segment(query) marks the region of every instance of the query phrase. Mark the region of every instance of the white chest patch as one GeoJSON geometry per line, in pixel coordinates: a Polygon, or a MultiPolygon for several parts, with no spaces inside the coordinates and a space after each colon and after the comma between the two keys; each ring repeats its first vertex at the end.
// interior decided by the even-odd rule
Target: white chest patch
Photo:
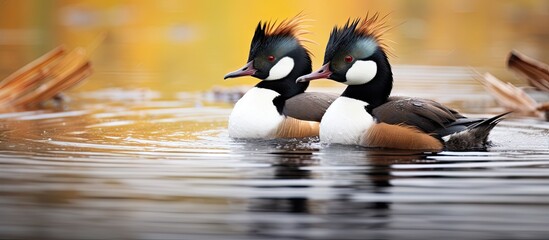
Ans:
{"type": "Polygon", "coordinates": [[[293,70],[294,66],[294,60],[289,57],[285,57],[281,59],[270,69],[269,74],[269,76],[265,79],[263,80],[277,80],[281,79],[285,77],[293,70]]]}
{"type": "Polygon", "coordinates": [[[374,123],[373,117],[364,109],[368,104],[362,101],[345,97],[339,97],[330,105],[323,117],[320,124],[320,137],[321,141],[329,143],[336,143],[354,145],[359,144],[360,140],[363,135],[374,123]]]}
{"type": "Polygon", "coordinates": [[[346,76],[347,82],[346,80],[345,84],[350,85],[359,85],[364,84],[372,80],[376,76],[377,72],[377,64],[373,61],[365,61],[357,60],[347,72],[346,76]]]}
{"type": "Polygon", "coordinates": [[[230,138],[263,138],[265,139],[274,138],[277,129],[284,119],[284,116],[280,115],[277,110],[272,101],[276,97],[280,94],[272,90],[254,87],[247,92],[235,105],[229,118],[228,128],[230,138]]]}

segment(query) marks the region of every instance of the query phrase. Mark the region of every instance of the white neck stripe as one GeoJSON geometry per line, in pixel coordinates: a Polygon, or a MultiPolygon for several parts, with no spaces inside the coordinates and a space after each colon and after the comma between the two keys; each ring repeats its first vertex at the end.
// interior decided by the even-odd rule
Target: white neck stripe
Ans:
{"type": "Polygon", "coordinates": [[[283,78],[289,75],[289,73],[293,70],[294,66],[294,60],[290,57],[285,57],[281,59],[270,69],[269,74],[269,76],[263,80],[278,80],[283,78]]]}
{"type": "Polygon", "coordinates": [[[373,61],[369,60],[367,61],[357,60],[346,73],[346,77],[347,81],[343,83],[350,85],[359,85],[364,84],[372,80],[376,76],[377,72],[377,64],[373,61]]]}

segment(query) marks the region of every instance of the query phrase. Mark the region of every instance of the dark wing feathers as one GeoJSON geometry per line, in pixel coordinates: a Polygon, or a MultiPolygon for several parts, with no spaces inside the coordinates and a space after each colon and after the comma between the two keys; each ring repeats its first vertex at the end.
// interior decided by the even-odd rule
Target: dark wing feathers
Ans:
{"type": "Polygon", "coordinates": [[[455,121],[444,126],[444,128],[437,129],[436,133],[440,136],[446,136],[455,133],[463,131],[470,127],[483,121],[485,119],[473,118],[459,118],[455,121]]]}
{"type": "MultiPolygon", "coordinates": [[[[384,104],[375,108],[371,111],[374,117],[380,122],[384,122],[390,124],[403,124],[416,127],[427,133],[439,133],[446,135],[450,127],[453,129],[462,128],[451,125],[454,123],[459,122],[465,117],[456,111],[434,101],[426,99],[399,97],[390,97],[387,103],[384,104]]],[[[470,125],[465,122],[465,126],[470,125]]]]}
{"type": "Polygon", "coordinates": [[[330,105],[339,95],[334,93],[314,92],[305,92],[292,97],[286,100],[282,111],[284,115],[302,120],[313,121],[320,122],[326,110],[330,105]]]}
{"type": "MultiPolygon", "coordinates": [[[[386,103],[369,111],[377,121],[389,124],[402,124],[415,127],[427,133],[435,133],[439,138],[468,129],[474,128],[480,124],[486,122],[487,119],[467,118],[456,111],[432,100],[426,99],[403,97],[394,96],[396,97],[390,97],[386,103]]],[[[305,92],[297,95],[291,98],[286,100],[282,111],[284,115],[303,120],[320,122],[326,110],[330,105],[339,95],[333,93],[305,92]]],[[[503,114],[493,118],[498,121],[502,118],[503,114]]]]}
{"type": "Polygon", "coordinates": [[[469,125],[465,131],[461,131],[455,135],[450,136],[450,137],[446,142],[446,149],[452,151],[482,150],[485,150],[488,145],[489,145],[488,138],[490,132],[505,116],[511,112],[505,112],[507,113],[500,114],[487,119],[479,119],[476,123],[469,125]]]}

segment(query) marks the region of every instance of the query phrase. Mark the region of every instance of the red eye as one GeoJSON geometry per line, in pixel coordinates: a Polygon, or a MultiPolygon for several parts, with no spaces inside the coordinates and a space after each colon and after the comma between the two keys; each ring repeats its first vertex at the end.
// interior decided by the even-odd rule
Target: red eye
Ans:
{"type": "Polygon", "coordinates": [[[349,55],[347,55],[346,57],[345,55],[344,61],[348,63],[352,62],[353,61],[353,57],[349,55]]]}
{"type": "Polygon", "coordinates": [[[273,62],[275,59],[276,58],[272,55],[269,55],[267,58],[268,61],[273,62]]]}

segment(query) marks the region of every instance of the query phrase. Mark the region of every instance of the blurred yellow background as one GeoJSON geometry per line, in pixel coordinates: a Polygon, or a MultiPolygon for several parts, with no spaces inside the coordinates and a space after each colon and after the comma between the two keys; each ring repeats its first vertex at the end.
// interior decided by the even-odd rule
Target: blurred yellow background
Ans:
{"type": "MultiPolygon", "coordinates": [[[[250,77],[224,81],[223,75],[244,65],[246,60],[250,41],[258,21],[279,20],[293,16],[302,11],[312,20],[308,29],[314,33],[307,37],[318,44],[308,44],[314,55],[313,69],[321,65],[324,49],[329,33],[335,24],[342,24],[349,18],[363,17],[368,12],[391,13],[389,24],[400,25],[387,34],[387,38],[395,42],[390,44],[396,56],[390,60],[395,64],[430,65],[448,65],[503,68],[507,54],[512,49],[518,49],[531,56],[543,61],[549,60],[548,41],[549,1],[540,0],[512,1],[487,0],[483,1],[467,0],[422,0],[416,1],[394,0],[366,1],[353,0],[337,1],[286,1],[227,1],[201,0],[189,1],[169,0],[147,1],[74,0],[54,1],[0,0],[0,79],[55,46],[65,43],[68,47],[87,46],[103,33],[107,37],[92,56],[95,73],[77,92],[108,87],[145,88],[169,93],[206,90],[215,85],[230,85],[253,84],[258,81],[250,77]]],[[[314,84],[332,84],[325,81],[314,84]]]]}

